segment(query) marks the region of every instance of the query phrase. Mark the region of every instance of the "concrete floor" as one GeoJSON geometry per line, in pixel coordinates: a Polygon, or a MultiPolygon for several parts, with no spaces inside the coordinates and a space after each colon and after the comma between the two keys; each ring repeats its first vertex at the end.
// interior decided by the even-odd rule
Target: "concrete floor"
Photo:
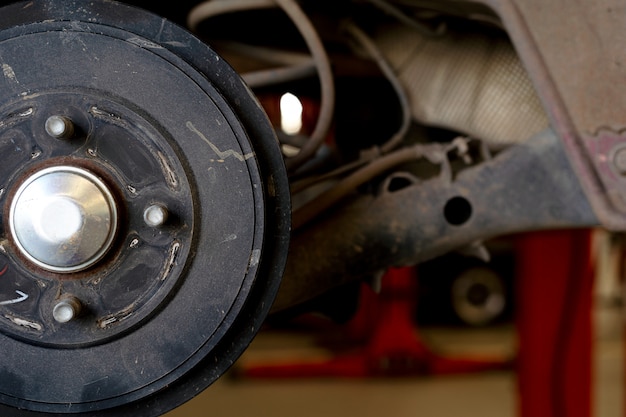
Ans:
{"type": "MultiPolygon", "coordinates": [[[[484,417],[507,417],[515,415],[515,379],[509,371],[496,371],[479,374],[437,377],[350,379],[331,378],[273,379],[243,379],[226,376],[195,399],[166,416],[172,417],[235,416],[275,417],[286,416],[311,417],[331,417],[338,416],[381,417],[447,416],[474,415],[484,417]]],[[[306,348],[304,340],[290,340],[282,334],[261,334],[236,365],[235,369],[260,360],[275,360],[279,355],[283,358],[300,358],[305,361],[319,359],[325,354],[318,348],[306,348]],[[271,352],[271,345],[281,347],[271,352]]],[[[474,339],[466,333],[457,335],[449,331],[431,331],[425,337],[458,346],[454,341],[474,339]]],[[[496,340],[499,346],[510,344],[510,330],[501,328],[491,334],[491,339],[496,340]]],[[[483,343],[490,337],[482,332],[476,338],[483,343]]],[[[447,350],[450,354],[459,353],[459,348],[447,350]]],[[[475,348],[477,344],[476,340],[466,345],[475,348]]]]}
{"type": "MultiPolygon", "coordinates": [[[[307,378],[282,380],[234,378],[232,371],[193,400],[166,415],[168,417],[228,417],[232,416],[277,417],[344,417],[348,416],[371,417],[517,417],[518,397],[515,372],[509,370],[450,376],[373,379],[307,378]]],[[[594,319],[595,330],[594,353],[593,417],[625,417],[624,395],[626,391],[624,384],[624,316],[621,288],[615,279],[614,262],[600,255],[598,277],[596,284],[594,319]]],[[[468,355],[514,357],[516,350],[516,336],[513,324],[481,329],[425,328],[421,334],[423,340],[439,353],[447,355],[468,355]]],[[[315,334],[304,332],[290,332],[262,331],[234,367],[235,371],[258,361],[293,360],[309,360],[327,357],[332,352],[320,347],[315,334]]]]}
{"type": "Polygon", "coordinates": [[[192,402],[169,414],[173,416],[248,416],[267,417],[290,416],[310,417],[329,416],[353,416],[366,417],[463,416],[506,417],[515,415],[513,408],[513,382],[511,376],[491,374],[476,378],[467,376],[439,378],[431,380],[359,381],[301,381],[238,383],[221,382],[192,402]]]}
{"type": "MultiPolygon", "coordinates": [[[[270,417],[294,416],[303,417],[343,417],[348,416],[371,417],[456,417],[460,416],[501,417],[517,417],[517,390],[515,374],[511,371],[491,371],[476,374],[388,379],[363,379],[312,378],[281,380],[236,378],[228,374],[196,398],[166,416],[170,417],[241,416],[270,417]]],[[[596,323],[594,407],[594,417],[622,417],[624,391],[623,376],[623,362],[622,317],[621,308],[613,306],[600,309],[596,312],[596,323]]],[[[487,329],[426,329],[421,333],[430,346],[435,346],[442,355],[490,355],[506,357],[515,354],[515,332],[513,326],[500,326],[487,329]]],[[[262,332],[235,366],[234,370],[258,361],[299,358],[306,361],[329,354],[318,347],[313,347],[312,338],[302,334],[291,335],[273,332],[262,332]]]]}

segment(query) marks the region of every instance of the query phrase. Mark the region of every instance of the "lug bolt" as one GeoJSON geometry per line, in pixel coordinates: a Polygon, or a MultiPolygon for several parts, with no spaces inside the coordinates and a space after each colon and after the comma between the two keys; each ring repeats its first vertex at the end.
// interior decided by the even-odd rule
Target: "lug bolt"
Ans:
{"type": "Polygon", "coordinates": [[[146,224],[151,227],[159,227],[164,225],[168,218],[169,214],[168,210],[164,206],[157,204],[149,206],[144,212],[144,216],[143,217],[146,224]]]}
{"type": "Polygon", "coordinates": [[[65,116],[53,115],[48,118],[45,123],[45,130],[51,137],[59,139],[70,139],[74,134],[74,126],[71,120],[65,116]]]}
{"type": "Polygon", "coordinates": [[[613,160],[614,165],[617,170],[621,175],[625,175],[626,177],[626,147],[621,147],[614,153],[613,160]]]}
{"type": "Polygon", "coordinates": [[[66,323],[74,319],[80,312],[82,306],[80,301],[76,297],[70,296],[59,301],[55,306],[53,310],[53,316],[55,320],[59,323],[66,323]]]}

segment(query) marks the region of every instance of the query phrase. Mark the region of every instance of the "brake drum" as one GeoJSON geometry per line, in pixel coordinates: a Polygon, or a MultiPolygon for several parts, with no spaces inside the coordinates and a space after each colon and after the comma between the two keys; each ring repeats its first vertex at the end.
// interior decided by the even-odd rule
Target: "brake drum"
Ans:
{"type": "Polygon", "coordinates": [[[43,0],[18,3],[0,9],[0,327],[0,415],[7,416],[75,415],[79,416],[158,416],[196,395],[223,374],[249,344],[267,314],[278,287],[286,259],[289,236],[289,192],[281,154],[266,115],[238,75],[214,51],[180,27],[143,10],[110,1],[43,0]]]}

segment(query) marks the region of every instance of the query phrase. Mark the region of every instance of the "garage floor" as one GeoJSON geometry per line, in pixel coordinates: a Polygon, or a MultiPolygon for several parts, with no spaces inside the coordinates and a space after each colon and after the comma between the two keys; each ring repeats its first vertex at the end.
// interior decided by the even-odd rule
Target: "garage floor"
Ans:
{"type": "MultiPolygon", "coordinates": [[[[344,417],[348,416],[371,417],[518,417],[518,395],[515,372],[511,369],[459,375],[356,379],[336,378],[255,379],[238,377],[242,369],[248,369],[255,363],[297,362],[328,359],[338,350],[337,342],[346,339],[341,332],[329,334],[327,326],[322,333],[306,321],[307,326],[286,331],[262,330],[249,348],[229,373],[200,395],[167,415],[167,417],[239,417],[243,416],[266,417],[344,417]]],[[[626,344],[624,336],[624,304],[623,289],[617,278],[618,265],[624,249],[613,246],[611,236],[599,231],[595,241],[597,268],[594,292],[594,350],[593,417],[624,417],[626,413],[624,380],[626,344]]],[[[481,328],[426,327],[419,333],[425,344],[440,355],[465,357],[472,356],[514,359],[517,351],[516,329],[513,323],[481,328]]]]}
{"type": "MultiPolygon", "coordinates": [[[[460,416],[501,417],[516,417],[517,398],[515,374],[511,371],[491,371],[478,374],[390,379],[364,379],[308,378],[281,380],[236,378],[232,372],[193,400],[167,415],[169,417],[240,416],[271,417],[336,417],[354,416],[365,417],[456,417],[460,416]]],[[[623,417],[623,356],[621,307],[614,304],[596,308],[596,356],[595,417],[623,417]]],[[[423,339],[440,353],[450,355],[490,355],[506,357],[514,355],[516,343],[514,327],[510,324],[486,329],[459,329],[429,328],[422,332],[423,339]]],[[[253,362],[295,358],[307,360],[323,357],[329,353],[315,346],[312,335],[305,333],[284,333],[267,331],[260,334],[249,349],[235,366],[234,371],[253,362]]]]}

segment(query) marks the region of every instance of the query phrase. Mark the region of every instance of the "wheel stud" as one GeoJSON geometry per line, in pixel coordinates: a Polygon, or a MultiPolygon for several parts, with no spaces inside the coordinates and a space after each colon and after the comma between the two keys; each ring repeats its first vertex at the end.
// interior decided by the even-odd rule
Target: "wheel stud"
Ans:
{"type": "Polygon", "coordinates": [[[62,299],[54,306],[53,311],[53,316],[55,320],[59,323],[66,323],[72,320],[79,315],[80,311],[82,307],[80,300],[73,296],[69,296],[62,299]]]}
{"type": "Polygon", "coordinates": [[[53,115],[48,118],[45,123],[45,130],[51,137],[59,139],[70,139],[74,134],[74,126],[71,120],[65,116],[53,115]]]}
{"type": "Polygon", "coordinates": [[[143,218],[146,224],[151,227],[158,227],[163,226],[166,222],[168,218],[169,214],[168,210],[163,206],[158,204],[154,204],[145,209],[143,218]]]}

